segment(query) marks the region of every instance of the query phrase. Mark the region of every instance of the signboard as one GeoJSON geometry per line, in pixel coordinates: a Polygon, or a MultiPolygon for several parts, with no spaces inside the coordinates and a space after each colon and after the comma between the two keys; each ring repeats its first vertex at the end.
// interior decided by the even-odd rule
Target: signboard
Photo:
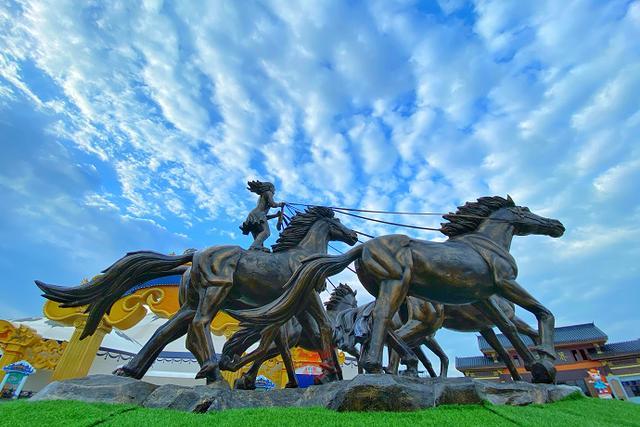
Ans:
{"type": "Polygon", "coordinates": [[[0,394],[6,389],[13,390],[12,397],[14,399],[18,398],[28,377],[37,371],[28,362],[24,361],[15,362],[2,368],[6,373],[0,385],[0,394]]]}

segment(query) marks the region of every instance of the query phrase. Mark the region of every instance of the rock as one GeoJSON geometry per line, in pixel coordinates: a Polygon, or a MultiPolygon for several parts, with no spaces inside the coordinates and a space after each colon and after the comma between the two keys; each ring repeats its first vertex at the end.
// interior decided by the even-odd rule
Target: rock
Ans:
{"type": "Polygon", "coordinates": [[[169,384],[161,386],[154,390],[143,403],[143,406],[151,408],[164,408],[201,413],[212,409],[219,410],[228,408],[231,395],[231,390],[226,382],[220,382],[210,386],[205,386],[201,385],[193,387],[181,386],[169,384]]]}
{"type": "MultiPolygon", "coordinates": [[[[298,403],[307,389],[294,389],[264,390],[256,389],[258,390],[233,390],[228,405],[229,408],[247,408],[270,407],[281,407],[302,406],[298,403]]],[[[209,411],[215,410],[217,408],[211,407],[209,411]]]]}
{"type": "Polygon", "coordinates": [[[548,402],[556,402],[576,393],[582,395],[582,391],[578,387],[566,385],[557,385],[552,387],[548,388],[548,402]]]}
{"type": "Polygon", "coordinates": [[[435,399],[434,406],[449,404],[479,404],[488,399],[479,394],[477,385],[478,381],[467,377],[455,377],[446,379],[436,378],[426,380],[426,384],[430,384],[434,389],[435,399]]]}
{"type": "Polygon", "coordinates": [[[550,386],[546,384],[534,384],[523,382],[497,383],[489,381],[476,381],[476,388],[479,397],[493,404],[501,405],[505,405],[521,406],[536,403],[540,404],[547,402],[548,396],[547,390],[550,386]]]}
{"type": "Polygon", "coordinates": [[[226,382],[191,387],[174,385],[158,386],[130,378],[105,375],[96,375],[83,378],[51,383],[30,400],[53,400],[62,399],[119,403],[131,403],[147,407],[173,409],[192,412],[208,412],[234,408],[287,407],[323,407],[338,411],[410,411],[448,404],[477,404],[485,401],[499,405],[526,405],[534,403],[554,402],[574,393],[580,392],[580,388],[563,385],[533,384],[522,382],[498,383],[463,377],[457,378],[416,378],[383,374],[371,375],[359,375],[351,380],[334,382],[324,385],[300,389],[252,390],[230,390],[226,382]]]}
{"type": "Polygon", "coordinates": [[[308,403],[322,402],[327,408],[339,411],[410,411],[434,406],[434,387],[425,387],[422,379],[403,376],[398,376],[383,374],[359,375],[350,381],[335,382],[334,390],[319,390],[315,394],[312,389],[307,398],[308,403]]]}
{"type": "Polygon", "coordinates": [[[48,400],[76,400],[90,402],[125,403],[132,404],[141,405],[145,400],[158,386],[153,384],[131,378],[109,375],[92,375],[87,377],[53,382],[49,384],[30,399],[31,401],[48,400]]]}

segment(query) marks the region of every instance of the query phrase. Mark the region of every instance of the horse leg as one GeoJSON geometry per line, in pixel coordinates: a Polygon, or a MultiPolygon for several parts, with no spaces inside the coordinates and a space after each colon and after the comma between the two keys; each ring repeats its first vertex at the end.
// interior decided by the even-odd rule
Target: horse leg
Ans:
{"type": "Polygon", "coordinates": [[[414,347],[414,351],[416,354],[418,358],[425,368],[431,377],[433,378],[437,377],[437,375],[433,368],[433,367],[430,361],[420,346],[416,346],[418,347],[414,347]]]}
{"type": "Polygon", "coordinates": [[[324,366],[328,372],[315,380],[321,383],[342,379],[342,371],[338,362],[338,358],[333,343],[333,330],[330,321],[318,294],[313,292],[310,300],[307,305],[307,311],[316,322],[320,333],[321,349],[319,354],[324,366]]]}
{"type": "Polygon", "coordinates": [[[188,330],[186,343],[186,347],[194,354],[201,364],[201,368],[194,378],[206,378],[208,382],[213,382],[222,379],[217,360],[210,330],[211,323],[218,311],[222,302],[229,292],[232,286],[209,286],[201,291],[197,310],[188,330]]]}
{"type": "Polygon", "coordinates": [[[478,308],[492,321],[509,340],[518,354],[522,357],[526,369],[531,372],[534,382],[541,382],[552,383],[555,378],[555,369],[552,363],[546,360],[536,360],[534,356],[524,343],[518,334],[515,326],[499,307],[492,299],[486,299],[473,304],[478,308]]]}
{"type": "Polygon", "coordinates": [[[280,325],[269,325],[262,331],[260,341],[258,348],[250,353],[243,356],[238,360],[234,360],[228,363],[227,370],[235,372],[247,364],[259,359],[263,358],[272,351],[278,351],[274,345],[276,335],[279,331],[280,325]]]}
{"type": "Polygon", "coordinates": [[[249,390],[255,390],[256,386],[255,385],[257,376],[260,368],[265,361],[277,355],[279,351],[274,347],[269,349],[267,353],[262,355],[257,361],[256,359],[248,371],[244,373],[241,377],[235,380],[234,385],[234,389],[249,390]]]}
{"type": "Polygon", "coordinates": [[[530,326],[524,321],[515,315],[512,320],[517,329],[520,334],[528,336],[536,345],[540,345],[540,337],[537,331],[530,326]]]}
{"type": "MultiPolygon", "coordinates": [[[[449,358],[440,346],[433,335],[426,337],[424,342],[427,347],[439,358],[440,362],[440,377],[446,378],[448,374],[449,358]]],[[[420,355],[418,352],[418,356],[420,355]]]]}
{"type": "Polygon", "coordinates": [[[388,332],[388,337],[387,344],[396,352],[400,355],[401,361],[406,367],[406,375],[418,377],[417,367],[418,363],[418,358],[411,348],[391,329],[388,332]]]}
{"type": "Polygon", "coordinates": [[[166,345],[187,333],[189,323],[193,318],[196,311],[184,304],[170,319],[156,330],[152,336],[138,353],[125,365],[115,370],[113,374],[119,376],[134,377],[132,378],[141,379],[152,365],[159,354],[166,345]]]}
{"type": "Polygon", "coordinates": [[[388,365],[386,371],[387,373],[395,375],[398,375],[399,366],[400,362],[400,357],[397,352],[390,348],[389,349],[388,354],[389,360],[388,365]]]}
{"type": "Polygon", "coordinates": [[[508,280],[500,283],[499,290],[500,295],[517,305],[530,312],[535,316],[538,322],[538,328],[540,344],[533,349],[542,356],[551,359],[555,359],[554,334],[554,328],[555,320],[553,314],[523,288],[514,280],[508,280]]]}
{"type": "Polygon", "coordinates": [[[505,365],[510,373],[513,381],[521,381],[522,379],[515,366],[512,359],[508,353],[504,348],[495,334],[491,328],[485,328],[478,331],[487,342],[496,352],[501,360],[505,365]]]}
{"type": "Polygon", "coordinates": [[[291,355],[290,348],[287,331],[287,329],[284,324],[280,329],[279,334],[276,335],[275,339],[275,343],[278,350],[281,356],[287,372],[288,377],[288,381],[284,388],[298,388],[297,379],[295,375],[295,370],[293,362],[291,355]]]}
{"type": "MultiPolygon", "coordinates": [[[[367,373],[381,373],[382,369],[381,358],[382,360],[382,352],[390,325],[391,320],[393,316],[406,296],[409,281],[404,279],[397,280],[389,279],[381,281],[379,292],[372,314],[373,322],[371,329],[370,340],[366,351],[362,352],[361,359],[361,364],[367,373]]],[[[409,276],[408,267],[402,276],[409,276]]]]}

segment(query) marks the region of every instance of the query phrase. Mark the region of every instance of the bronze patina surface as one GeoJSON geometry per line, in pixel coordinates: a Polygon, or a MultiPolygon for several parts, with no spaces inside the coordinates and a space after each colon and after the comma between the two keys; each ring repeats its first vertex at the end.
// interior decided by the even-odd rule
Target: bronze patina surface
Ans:
{"type": "MultiPolygon", "coordinates": [[[[213,382],[221,379],[209,328],[211,322],[220,309],[235,309],[259,307],[281,295],[285,284],[304,258],[316,254],[326,254],[328,241],[341,241],[351,245],[357,242],[357,233],[345,227],[329,208],[315,207],[295,216],[273,247],[273,253],[266,253],[260,250],[245,250],[238,246],[215,246],[177,256],[170,256],[148,251],[128,253],[88,284],[75,287],[62,287],[35,281],[47,298],[71,307],[86,305],[89,315],[82,337],[93,334],[102,317],[121,296],[136,285],[160,277],[182,273],[179,295],[181,307],[168,321],[159,328],[136,356],[124,366],[116,371],[117,375],[141,378],[150,367],[164,346],[183,335],[187,335],[186,345],[200,363],[201,369],[196,377],[213,382]],[[192,262],[192,266],[184,267],[187,262],[192,262]]],[[[298,316],[302,325],[313,338],[317,348],[321,348],[320,354],[329,379],[339,379],[340,370],[331,340],[331,327],[319,297],[315,292],[308,295],[298,316]]]]}
{"type": "Polygon", "coordinates": [[[536,382],[554,382],[555,372],[552,361],[555,357],[553,344],[554,318],[552,313],[517,283],[517,264],[509,253],[512,237],[536,234],[561,237],[565,229],[560,221],[535,215],[527,207],[516,206],[511,197],[484,197],[460,207],[456,213],[443,216],[450,222],[443,224],[442,232],[450,238],[444,242],[435,242],[413,239],[404,235],[390,235],[374,238],[339,256],[316,256],[306,259],[290,280],[286,292],[266,306],[248,310],[237,310],[232,313],[245,322],[265,325],[265,329],[273,329],[286,322],[299,311],[307,295],[322,287],[326,278],[338,273],[354,261],[359,279],[365,288],[376,297],[370,341],[362,353],[360,363],[367,372],[376,373],[382,370],[382,352],[390,327],[390,321],[408,294],[446,304],[473,304],[497,326],[511,340],[536,382]],[[522,342],[513,323],[496,304],[493,295],[498,295],[534,314],[538,321],[540,345],[536,347],[537,358],[522,342]]]}

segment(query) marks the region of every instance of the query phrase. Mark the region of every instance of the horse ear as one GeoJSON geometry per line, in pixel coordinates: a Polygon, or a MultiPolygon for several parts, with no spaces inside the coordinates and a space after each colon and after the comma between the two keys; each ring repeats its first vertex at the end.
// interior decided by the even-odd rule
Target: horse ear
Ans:
{"type": "Polygon", "coordinates": [[[515,206],[515,202],[513,200],[510,195],[507,195],[507,200],[511,205],[515,206]]]}
{"type": "Polygon", "coordinates": [[[357,290],[354,290],[354,293],[353,293],[355,297],[357,294],[357,290]]]}

